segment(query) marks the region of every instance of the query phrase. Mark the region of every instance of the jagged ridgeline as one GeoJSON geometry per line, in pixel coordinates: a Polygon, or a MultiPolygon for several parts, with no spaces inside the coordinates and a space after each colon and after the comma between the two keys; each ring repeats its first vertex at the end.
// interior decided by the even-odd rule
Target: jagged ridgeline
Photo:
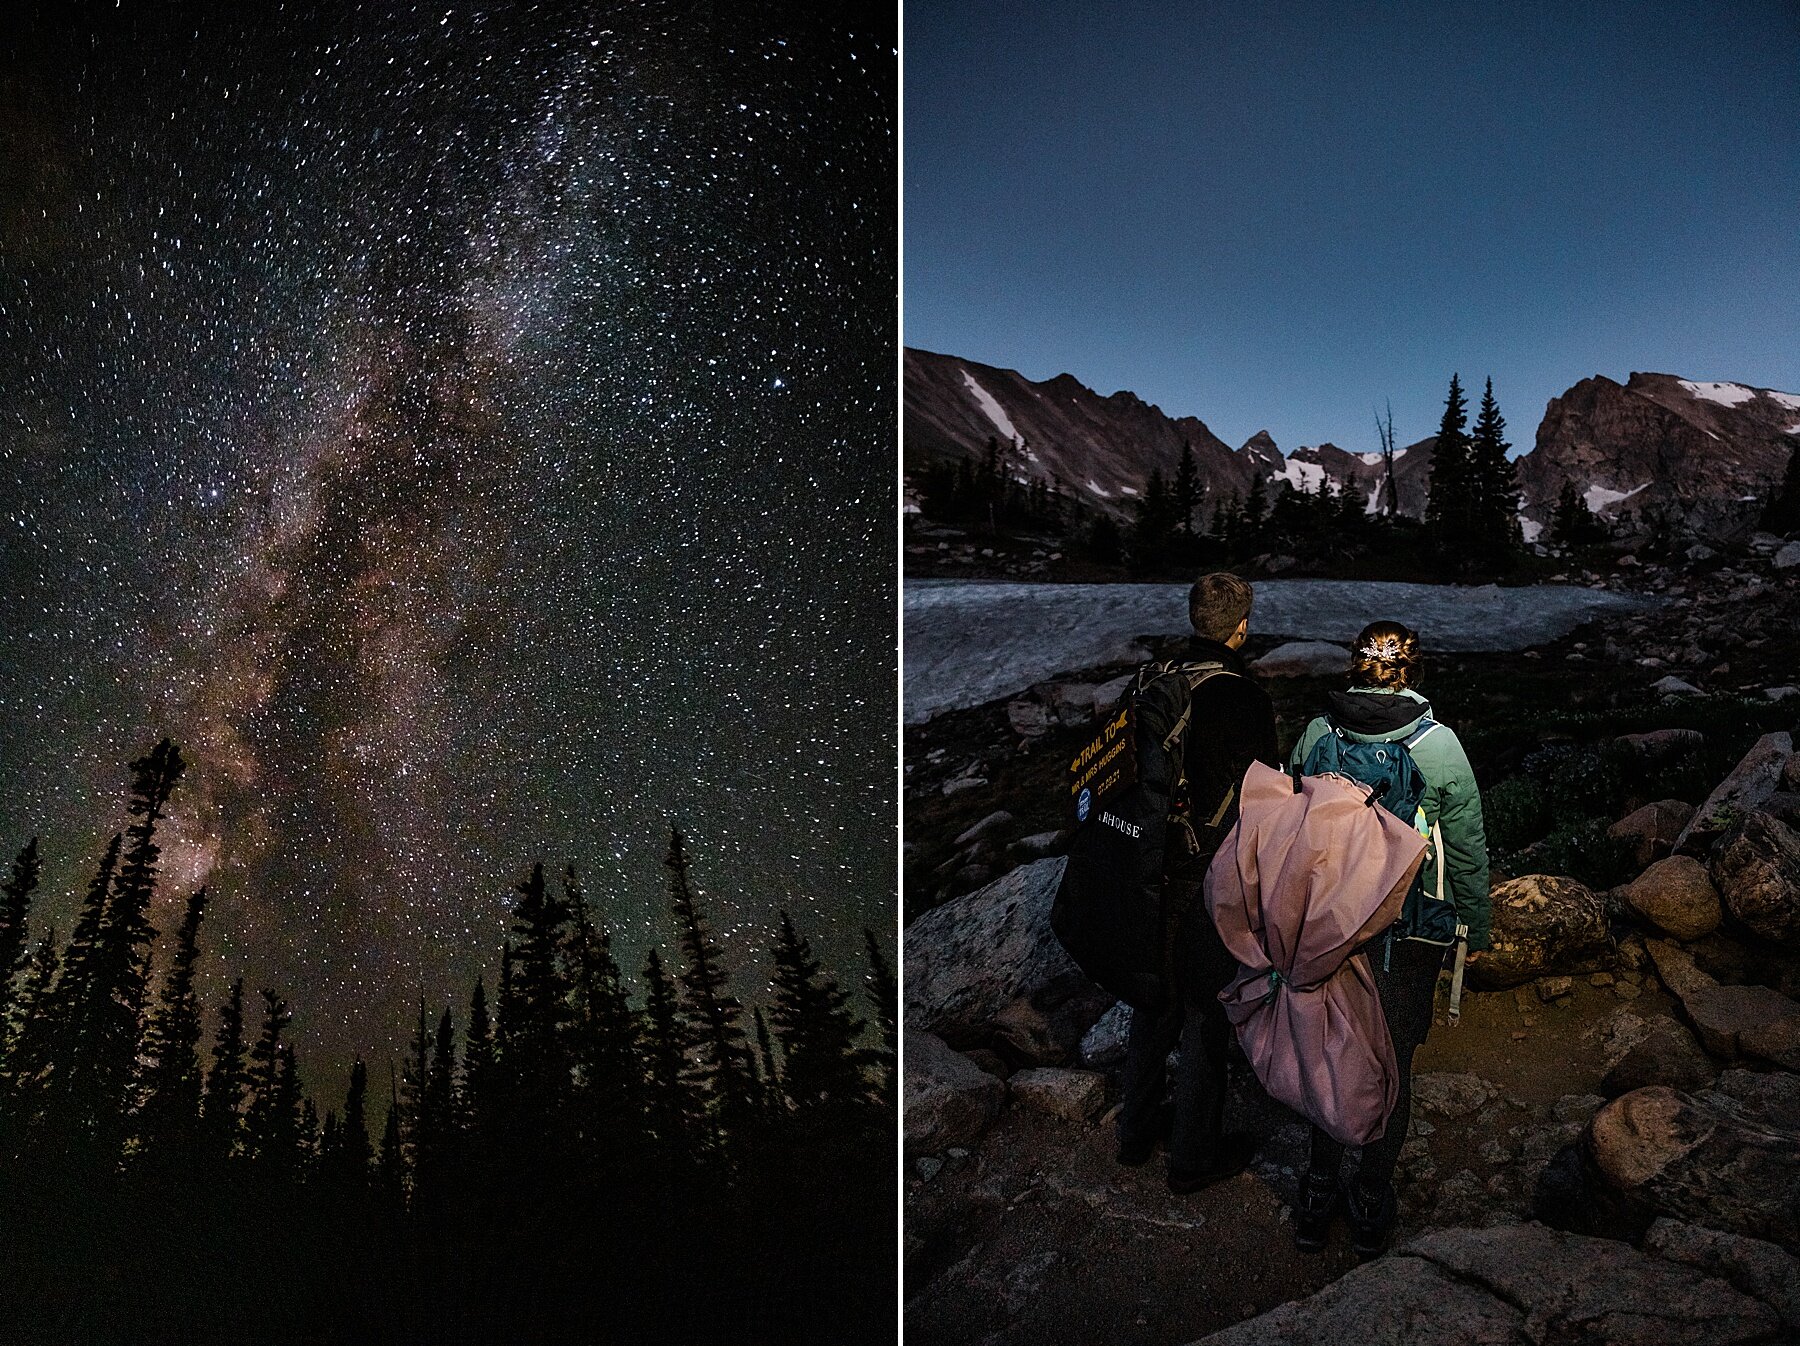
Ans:
{"type": "Polygon", "coordinates": [[[298,1074],[285,993],[234,980],[205,1043],[195,972],[204,952],[205,888],[188,896],[166,968],[152,969],[159,830],[188,763],[167,739],[131,764],[130,824],[99,857],[68,941],[31,923],[42,868],[37,837],[20,849],[0,890],[0,1228],[0,1338],[110,1340],[382,1340],[605,1339],[637,1325],[715,1327],[721,1321],[804,1340],[825,1330],[892,1335],[897,984],[872,932],[860,989],[825,968],[785,911],[769,954],[771,1002],[751,1009],[734,995],[682,832],[672,830],[665,866],[678,957],[649,953],[635,1003],[603,918],[587,901],[573,865],[552,880],[537,863],[519,885],[495,987],[478,976],[463,1007],[423,1002],[400,1065],[355,1062],[345,1079],[308,1092],[298,1074]]]}

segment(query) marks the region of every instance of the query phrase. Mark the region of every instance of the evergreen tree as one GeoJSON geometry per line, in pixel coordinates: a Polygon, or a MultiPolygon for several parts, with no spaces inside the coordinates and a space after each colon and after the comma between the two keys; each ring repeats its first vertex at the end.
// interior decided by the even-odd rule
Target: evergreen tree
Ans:
{"type": "Polygon", "coordinates": [[[897,1074],[898,1056],[898,989],[894,971],[883,957],[872,930],[865,928],[864,933],[869,965],[867,981],[867,996],[874,1010],[876,1026],[880,1034],[881,1048],[876,1060],[884,1081],[882,1093],[885,1100],[892,1102],[897,1074]]]}
{"type": "Polygon", "coordinates": [[[157,1010],[151,1017],[145,1037],[145,1051],[149,1064],[144,1068],[138,1132],[145,1146],[183,1156],[193,1156],[198,1144],[204,1080],[200,1060],[201,1019],[194,981],[198,952],[197,937],[207,901],[204,886],[190,897],[177,937],[176,947],[157,1010]]]}
{"type": "Polygon", "coordinates": [[[730,992],[722,957],[698,908],[683,836],[678,829],[672,829],[670,849],[664,863],[669,872],[671,904],[678,921],[678,934],[687,965],[679,977],[684,990],[684,1021],[693,1058],[690,1073],[700,1095],[707,1100],[710,1118],[719,1139],[728,1138],[748,1124],[754,1107],[754,1070],[741,1022],[742,1006],[730,992]]]}
{"type": "Polygon", "coordinates": [[[243,981],[241,977],[234,981],[227,999],[220,1011],[220,1020],[212,1053],[213,1065],[206,1082],[203,1112],[203,1123],[209,1149],[217,1156],[227,1158],[238,1153],[242,1142],[244,1098],[250,1082],[244,1046],[243,981]]]}
{"type": "Polygon", "coordinates": [[[493,1038],[483,979],[478,976],[471,997],[468,1027],[465,1037],[464,1064],[458,1109],[464,1119],[470,1146],[478,1152],[484,1152],[495,1138],[496,1066],[493,1038]]]}
{"type": "Polygon", "coordinates": [[[1200,492],[1197,467],[1190,442],[1184,440],[1183,451],[1177,470],[1174,492],[1174,500],[1178,531],[1185,537],[1193,537],[1193,514],[1200,501],[1200,492]]]}
{"type": "Polygon", "coordinates": [[[1469,445],[1468,463],[1471,522],[1470,542],[1482,560],[1490,564],[1505,564],[1519,543],[1521,537],[1518,519],[1520,500],[1515,467],[1507,455],[1511,446],[1504,437],[1505,425],[1488,378],[1469,445]]]}
{"type": "Polygon", "coordinates": [[[646,991],[644,1055],[647,1074],[646,1117],[660,1153],[672,1159],[685,1156],[691,1144],[693,1128],[699,1118],[687,1081],[685,1041],[677,995],[656,949],[649,950],[644,971],[646,991]]]}
{"type": "Polygon", "coordinates": [[[1132,567],[1140,573],[1149,573],[1166,564],[1170,547],[1175,535],[1175,507],[1160,469],[1152,469],[1144,493],[1137,503],[1132,542],[1132,567]]]}
{"type": "Polygon", "coordinates": [[[501,1021],[507,1039],[501,1061],[516,1100],[536,1118],[535,1126],[542,1129],[560,1114],[568,1089],[564,1037],[569,1018],[570,986],[560,959],[567,939],[568,907],[549,894],[541,862],[515,890],[520,895],[511,929],[518,941],[504,967],[501,1021]]]}
{"type": "Polygon", "coordinates": [[[782,1081],[765,1015],[760,1005],[753,1010],[753,1017],[757,1047],[760,1090],[759,1101],[764,1110],[777,1113],[785,1110],[786,1104],[782,1081]]]}
{"type": "Polygon", "coordinates": [[[783,911],[774,952],[775,972],[772,980],[775,996],[771,1014],[785,1062],[784,1088],[796,1107],[804,1111],[822,1105],[864,1101],[869,1083],[863,1071],[864,1057],[855,1044],[864,1024],[848,1010],[849,995],[813,955],[808,941],[797,935],[787,912],[783,911]]]}
{"type": "Polygon", "coordinates": [[[1462,558],[1470,535],[1472,489],[1466,400],[1457,375],[1453,373],[1433,453],[1425,518],[1428,536],[1435,551],[1443,558],[1462,558]]]}
{"type": "Polygon", "coordinates": [[[459,1121],[455,1111],[455,1056],[453,1016],[447,1005],[439,1018],[423,1100],[426,1125],[420,1134],[424,1146],[415,1159],[415,1185],[417,1190],[440,1197],[454,1182],[459,1141],[459,1121]]]}
{"type": "MultiPolygon", "coordinates": [[[[359,1193],[366,1189],[370,1177],[371,1145],[366,1118],[367,1073],[365,1063],[359,1057],[353,1064],[346,1094],[343,1121],[338,1131],[338,1140],[326,1169],[329,1178],[341,1191],[359,1193]]],[[[334,1115],[328,1113],[328,1124],[334,1115]]]]}
{"type": "Polygon", "coordinates": [[[1241,525],[1243,539],[1247,545],[1254,547],[1260,543],[1263,529],[1268,517],[1269,503],[1266,482],[1259,471],[1253,478],[1249,492],[1244,504],[1241,525]]]}
{"type": "Polygon", "coordinates": [[[47,929],[29,963],[15,1000],[12,1023],[0,1022],[0,1034],[5,1034],[8,1044],[0,1074],[0,1161],[16,1153],[26,1125],[50,1067],[52,992],[60,962],[54,927],[47,929]]]}
{"type": "Polygon", "coordinates": [[[432,1165],[434,1119],[428,1094],[428,1083],[431,1066],[431,1044],[424,997],[420,994],[414,1032],[402,1066],[399,1101],[402,1142],[408,1168],[413,1176],[415,1196],[422,1177],[432,1165]]]}
{"type": "Polygon", "coordinates": [[[590,1142],[610,1150],[634,1140],[641,1123],[643,1101],[636,1050],[636,1022],[620,969],[612,953],[609,932],[595,924],[571,864],[564,873],[564,894],[571,916],[569,955],[575,1058],[582,1096],[581,1111],[590,1142]]]}
{"type": "Polygon", "coordinates": [[[1550,529],[1551,540],[1561,546],[1583,546],[1603,541],[1606,536],[1605,526],[1578,493],[1572,480],[1565,480],[1559,494],[1550,529]]]}
{"type": "Polygon", "coordinates": [[[1766,507],[1760,521],[1762,529],[1785,537],[1800,531],[1800,447],[1790,452],[1778,492],[1766,507]]]}
{"type": "Polygon", "coordinates": [[[32,895],[39,883],[41,868],[37,838],[33,837],[15,858],[10,877],[0,887],[0,1071],[4,1070],[8,1033],[15,997],[15,976],[26,963],[28,952],[28,917],[32,895]]]}
{"type": "Polygon", "coordinates": [[[272,989],[264,988],[261,992],[265,1006],[261,1033],[249,1053],[249,1081],[252,1093],[246,1113],[244,1131],[247,1153],[259,1159],[281,1161],[294,1138],[295,1120],[291,1111],[284,1114],[284,1108],[297,1102],[297,1096],[291,1098],[285,1077],[284,1036],[291,1019],[288,1005],[272,989]]]}
{"type": "MultiPolygon", "coordinates": [[[[88,887],[57,977],[40,1014],[34,1016],[37,1041],[28,1041],[24,1048],[43,1068],[30,1074],[35,1097],[20,1099],[22,1115],[34,1123],[40,1135],[52,1143],[96,1136],[103,1088],[94,1075],[104,1020],[103,941],[123,838],[114,834],[88,887]]],[[[116,1118],[121,1100],[114,1100],[107,1115],[116,1118]]]]}
{"type": "Polygon", "coordinates": [[[377,1164],[377,1188],[385,1204],[392,1210],[404,1206],[406,1173],[400,1122],[400,1106],[390,1061],[390,1106],[387,1113],[377,1164]]]}

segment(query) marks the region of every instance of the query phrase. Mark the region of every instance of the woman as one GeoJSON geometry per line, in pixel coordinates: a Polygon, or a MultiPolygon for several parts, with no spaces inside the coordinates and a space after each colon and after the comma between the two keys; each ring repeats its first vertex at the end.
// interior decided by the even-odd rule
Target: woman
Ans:
{"type": "MultiPolygon", "coordinates": [[[[1319,739],[1335,733],[1361,743],[1404,741],[1426,785],[1417,821],[1422,831],[1440,836],[1445,894],[1456,910],[1453,925],[1466,926],[1470,963],[1490,944],[1488,861],[1479,793],[1466,755],[1454,732],[1434,719],[1430,703],[1414,689],[1420,666],[1418,635],[1400,623],[1382,620],[1365,627],[1352,654],[1349,691],[1329,693],[1329,711],[1311,721],[1291,755],[1290,766],[1303,768],[1319,739]]],[[[1343,1194],[1355,1252],[1371,1257],[1382,1249],[1395,1221],[1397,1205],[1391,1178],[1410,1123],[1412,1056],[1425,1039],[1431,1023],[1437,976],[1451,948],[1444,922],[1421,919],[1418,904],[1409,904],[1407,916],[1367,948],[1399,1068],[1399,1096],[1382,1138],[1363,1147],[1359,1173],[1343,1194]]],[[[1312,1131],[1309,1171],[1301,1186],[1296,1212],[1296,1243],[1304,1251],[1322,1251],[1338,1206],[1343,1146],[1314,1126],[1312,1131]]],[[[1438,857],[1428,851],[1422,874],[1435,888],[1438,857]]]]}

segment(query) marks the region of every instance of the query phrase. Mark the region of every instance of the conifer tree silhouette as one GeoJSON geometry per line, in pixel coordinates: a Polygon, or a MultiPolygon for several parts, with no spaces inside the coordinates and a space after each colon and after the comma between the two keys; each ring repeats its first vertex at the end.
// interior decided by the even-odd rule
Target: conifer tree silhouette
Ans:
{"type": "Polygon", "coordinates": [[[391,1210],[400,1210],[405,1203],[406,1169],[402,1145],[401,1122],[401,1108],[392,1064],[390,1060],[390,1104],[385,1121],[376,1169],[377,1189],[384,1204],[391,1210]]]}
{"type": "Polygon", "coordinates": [[[297,1102],[297,1091],[292,1091],[284,1078],[287,1068],[284,1036],[291,1019],[289,1008],[273,989],[264,988],[261,993],[265,1004],[261,1033],[249,1053],[249,1080],[252,1092],[245,1116],[244,1132],[247,1152],[257,1159],[282,1161],[293,1144],[296,1120],[291,1109],[297,1102]]]}
{"type": "Polygon", "coordinates": [[[95,1138],[102,1090],[94,1075],[104,1019],[103,947],[107,915],[123,840],[122,834],[114,834],[88,887],[54,984],[50,987],[42,1015],[34,1016],[42,1042],[31,1044],[31,1052],[44,1063],[42,1070],[31,1075],[32,1095],[20,1100],[25,1124],[38,1142],[54,1148],[95,1138]]]}
{"type": "Polygon", "coordinates": [[[28,918],[32,895],[39,883],[41,868],[37,838],[33,837],[15,858],[10,876],[0,887],[0,1072],[4,1072],[9,1028],[16,995],[15,976],[25,965],[28,955],[28,918]]]}
{"type": "Polygon", "coordinates": [[[1505,438],[1505,423],[1494,397],[1491,376],[1486,384],[1469,444],[1467,469],[1470,481],[1470,542],[1481,561],[1491,565],[1505,564],[1520,541],[1519,511],[1519,490],[1514,464],[1506,457],[1510,445],[1505,438]]]}
{"type": "Polygon", "coordinates": [[[478,976],[471,996],[468,1027],[465,1035],[464,1062],[458,1097],[458,1110],[464,1121],[466,1149],[477,1161],[488,1152],[495,1141],[497,1076],[493,1034],[483,979],[478,976]]]}
{"type": "Polygon", "coordinates": [[[880,1035],[881,1047],[876,1059],[883,1078],[882,1094],[884,1100],[891,1102],[896,1096],[898,1053],[898,989],[894,972],[882,955],[872,929],[864,928],[864,937],[869,965],[867,993],[875,1014],[875,1023],[880,1035]]]}
{"type": "Polygon", "coordinates": [[[611,944],[609,932],[594,923],[572,864],[564,874],[565,901],[571,916],[568,961],[571,982],[573,1055],[579,1084],[582,1125],[589,1139],[609,1148],[635,1146],[642,1123],[644,1102],[640,1064],[637,1057],[636,1021],[611,944]]]}
{"type": "Polygon", "coordinates": [[[644,974],[646,997],[644,1044],[647,1122],[661,1154],[672,1161],[686,1158],[692,1145],[694,1129],[701,1119],[688,1086],[685,1042],[678,998],[656,948],[648,952],[644,974]]]}
{"type": "Polygon", "coordinates": [[[777,1113],[787,1110],[787,1102],[766,1017],[761,1006],[754,1008],[753,1017],[757,1047],[760,1088],[758,1102],[765,1110],[777,1113]]]}
{"type": "Polygon", "coordinates": [[[784,1088],[799,1110],[866,1100],[869,1085],[863,1071],[864,1057],[855,1044],[864,1024],[849,1011],[850,993],[841,987],[812,953],[809,943],[797,934],[787,911],[780,912],[779,934],[774,949],[775,972],[772,981],[775,997],[771,1015],[785,1061],[784,1088]]]}
{"type": "Polygon", "coordinates": [[[370,1177],[371,1145],[366,1118],[367,1074],[365,1063],[359,1057],[353,1064],[346,1094],[335,1173],[339,1185],[350,1193],[362,1193],[366,1188],[370,1177]]]}
{"type": "Polygon", "coordinates": [[[244,1042],[243,978],[235,980],[223,1005],[212,1051],[212,1066],[205,1084],[202,1121],[208,1151],[219,1158],[230,1158],[239,1153],[243,1142],[243,1108],[249,1081],[244,1042]]]}
{"type": "Polygon", "coordinates": [[[755,1091],[754,1068],[741,1023],[742,1005],[730,992],[721,953],[698,909],[684,839],[679,829],[671,829],[670,849],[664,863],[669,872],[670,899],[678,921],[678,934],[687,964],[679,976],[685,992],[683,1007],[688,1046],[693,1054],[688,1071],[699,1096],[705,1100],[715,1144],[724,1145],[733,1134],[747,1128],[753,1115],[755,1091]]]}
{"type": "Polygon", "coordinates": [[[181,1158],[192,1158],[198,1150],[203,1081],[199,1052],[201,1021],[194,981],[198,955],[198,934],[208,898],[204,886],[190,896],[156,1012],[151,1015],[144,1041],[145,1055],[137,1131],[144,1146],[151,1151],[167,1151],[181,1158]]]}
{"type": "Polygon", "coordinates": [[[1471,494],[1470,443],[1467,431],[1467,403],[1457,375],[1453,373],[1433,451],[1425,516],[1427,534],[1440,557],[1455,560],[1458,569],[1463,567],[1471,520],[1471,494]]]}

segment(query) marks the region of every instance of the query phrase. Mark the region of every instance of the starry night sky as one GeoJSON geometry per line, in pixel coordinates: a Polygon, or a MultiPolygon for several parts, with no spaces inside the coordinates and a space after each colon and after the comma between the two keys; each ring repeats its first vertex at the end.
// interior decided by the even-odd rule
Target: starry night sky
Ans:
{"type": "Polygon", "coordinates": [[[767,935],[782,905],[849,982],[861,980],[861,928],[895,929],[895,47],[891,19],[782,20],[779,6],[356,6],[327,21],[291,6],[231,5],[221,13],[128,1],[119,13],[48,4],[27,19],[0,74],[0,860],[38,833],[47,859],[32,941],[53,918],[63,936],[105,838],[125,825],[126,762],[168,733],[193,764],[176,793],[154,923],[168,931],[187,892],[210,884],[202,989],[210,1009],[233,974],[291,1000],[306,1086],[330,1102],[351,1055],[397,1056],[417,994],[463,1013],[478,969],[493,988],[512,887],[535,858],[576,864],[635,974],[650,943],[669,944],[661,855],[678,820],[746,999],[762,1000],[767,935]]]}

